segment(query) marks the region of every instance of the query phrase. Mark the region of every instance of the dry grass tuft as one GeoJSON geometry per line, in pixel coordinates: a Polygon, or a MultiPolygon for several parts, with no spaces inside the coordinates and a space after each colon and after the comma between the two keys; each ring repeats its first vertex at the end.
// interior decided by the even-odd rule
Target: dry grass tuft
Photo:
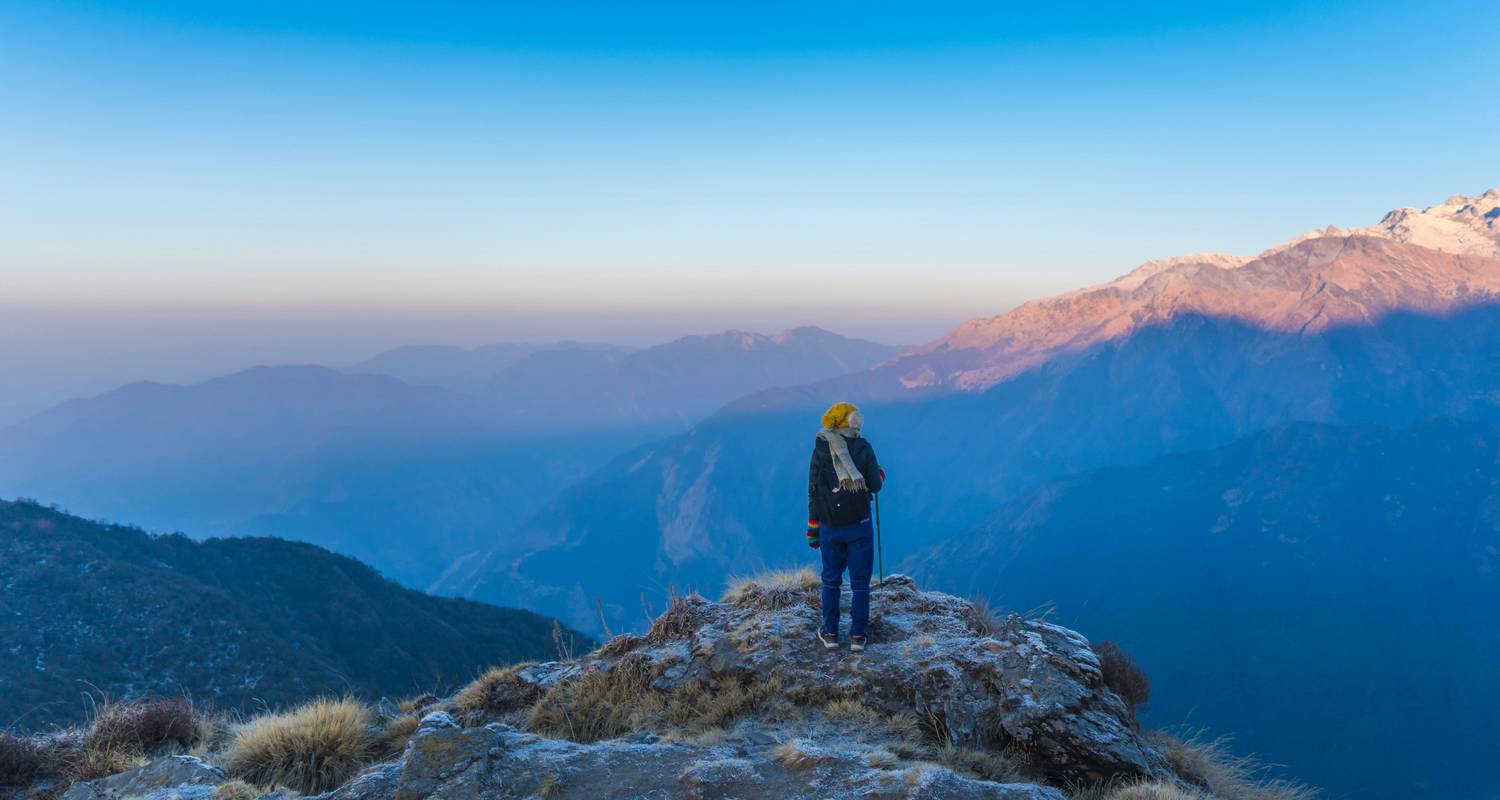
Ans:
{"type": "Polygon", "coordinates": [[[953,731],[949,724],[945,708],[935,705],[926,705],[917,709],[916,719],[918,727],[925,740],[941,747],[951,746],[955,740],[953,731]]]}
{"type": "Polygon", "coordinates": [[[633,634],[625,633],[612,638],[599,648],[598,654],[603,657],[611,658],[620,656],[638,649],[647,642],[644,638],[633,634]]]}
{"type": "Polygon", "coordinates": [[[962,612],[962,616],[976,635],[986,637],[998,637],[1003,630],[1003,625],[993,610],[987,599],[981,597],[972,599],[962,612]]]}
{"type": "Polygon", "coordinates": [[[256,785],[282,785],[304,793],[320,793],[336,788],[355,775],[371,756],[371,746],[365,735],[374,714],[366,707],[353,699],[318,699],[290,712],[259,717],[236,729],[223,765],[230,775],[256,785]]]}
{"type": "Polygon", "coordinates": [[[1267,775],[1268,768],[1252,756],[1240,756],[1232,753],[1225,738],[1210,740],[1194,737],[1185,740],[1154,731],[1147,737],[1166,755],[1174,770],[1185,779],[1202,787],[1220,800],[1312,800],[1319,795],[1317,790],[1304,784],[1267,775]]]}
{"type": "Polygon", "coordinates": [[[894,742],[890,745],[892,752],[904,760],[943,766],[953,772],[977,779],[1001,783],[1020,782],[1034,782],[1035,778],[1011,752],[956,745],[952,743],[935,744],[906,740],[894,742]]]}
{"type": "Polygon", "coordinates": [[[231,780],[216,787],[211,794],[212,800],[253,800],[261,794],[252,785],[240,780],[231,780]]]}
{"type": "Polygon", "coordinates": [[[42,778],[57,779],[63,786],[78,781],[99,779],[140,766],[149,755],[161,754],[165,751],[185,752],[199,745],[206,747],[215,730],[213,718],[199,712],[186,697],[120,703],[107,701],[100,707],[87,727],[29,739],[0,734],[0,784],[15,782],[25,783],[42,778]]]}
{"type": "Polygon", "coordinates": [[[438,698],[430,692],[425,692],[419,695],[401,700],[397,705],[398,710],[405,714],[416,714],[423,711],[432,705],[437,702],[438,698]]]}
{"type": "Polygon", "coordinates": [[[48,772],[62,779],[62,783],[95,780],[129,770],[146,763],[146,759],[137,751],[121,750],[86,745],[80,748],[62,751],[54,755],[58,766],[48,772]]]}
{"type": "Polygon", "coordinates": [[[880,719],[881,714],[865,705],[856,698],[841,698],[828,702],[824,707],[824,715],[829,721],[856,723],[864,725],[872,725],[880,719]]]}
{"type": "Polygon", "coordinates": [[[883,769],[889,769],[894,767],[897,762],[897,756],[886,749],[877,749],[869,752],[865,755],[864,761],[866,765],[872,768],[883,769]]]}
{"type": "Polygon", "coordinates": [[[732,678],[719,678],[709,687],[694,683],[687,684],[665,696],[664,719],[674,727],[692,731],[702,731],[722,726],[734,717],[752,707],[763,694],[752,691],[747,682],[732,678]]]}
{"type": "Polygon", "coordinates": [[[697,630],[697,606],[705,600],[696,593],[682,597],[673,597],[667,610],[654,620],[645,638],[648,643],[657,647],[668,642],[687,638],[697,630]]]}
{"type": "Polygon", "coordinates": [[[1071,800],[1211,800],[1201,794],[1185,790],[1173,783],[1166,781],[1142,781],[1124,784],[1104,784],[1073,792],[1069,796],[1071,800]]]}
{"type": "Polygon", "coordinates": [[[744,680],[732,677],[717,678],[711,685],[688,683],[668,692],[651,686],[660,670],[643,653],[630,653],[620,659],[612,669],[593,671],[550,689],[531,707],[526,725],[531,731],[554,738],[563,738],[582,743],[591,743],[646,729],[674,730],[680,736],[711,731],[779,691],[779,681],[773,678],[757,689],[744,680]]]}
{"type": "Polygon", "coordinates": [[[421,716],[417,714],[407,714],[388,721],[370,743],[370,752],[377,760],[395,756],[403,752],[409,739],[416,731],[420,724],[421,716]]]}
{"type": "Polygon", "coordinates": [[[818,764],[824,757],[820,752],[803,740],[797,739],[780,744],[772,750],[772,756],[779,762],[790,769],[797,770],[804,770],[809,769],[818,764]]]}
{"type": "Polygon", "coordinates": [[[495,667],[490,669],[455,695],[453,701],[453,710],[460,712],[505,712],[527,707],[536,701],[541,695],[541,689],[520,676],[521,671],[535,665],[534,661],[504,667],[495,667]]]}
{"type": "Polygon", "coordinates": [[[775,610],[799,604],[817,605],[821,586],[821,578],[811,568],[792,571],[775,571],[733,580],[720,601],[743,608],[753,608],[763,610],[775,610]]]}
{"type": "Polygon", "coordinates": [[[32,741],[4,732],[0,732],[0,786],[27,786],[42,772],[42,759],[40,750],[32,741]]]}
{"type": "Polygon", "coordinates": [[[920,738],[922,734],[921,726],[915,716],[906,712],[896,712],[888,717],[886,721],[887,729],[901,739],[914,741],[920,738]]]}
{"type": "Polygon", "coordinates": [[[643,725],[644,715],[652,704],[648,702],[649,673],[642,665],[626,663],[641,660],[626,657],[611,670],[590,672],[572,681],[555,686],[545,692],[529,711],[527,725],[531,731],[555,738],[563,738],[582,743],[591,743],[620,736],[638,729],[643,725]]]}
{"type": "Polygon", "coordinates": [[[1125,703],[1132,718],[1136,715],[1137,710],[1146,706],[1150,697],[1150,683],[1148,677],[1135,661],[1114,641],[1103,641],[1093,647],[1094,652],[1098,656],[1105,685],[1119,696],[1125,703]]]}
{"type": "Polygon", "coordinates": [[[108,703],[101,708],[90,725],[86,740],[86,747],[98,750],[142,754],[165,745],[174,744],[185,750],[191,748],[199,739],[203,729],[200,725],[201,719],[190,700],[183,696],[130,703],[108,703]]]}
{"type": "Polygon", "coordinates": [[[1001,783],[1023,782],[1030,780],[1027,772],[1010,756],[1004,752],[965,747],[950,744],[934,750],[931,760],[941,764],[953,771],[983,780],[1001,783]]]}
{"type": "Polygon", "coordinates": [[[697,747],[714,747],[725,743],[728,738],[728,731],[722,727],[712,727],[699,731],[689,731],[677,729],[669,730],[662,739],[666,741],[686,744],[697,747]]]}

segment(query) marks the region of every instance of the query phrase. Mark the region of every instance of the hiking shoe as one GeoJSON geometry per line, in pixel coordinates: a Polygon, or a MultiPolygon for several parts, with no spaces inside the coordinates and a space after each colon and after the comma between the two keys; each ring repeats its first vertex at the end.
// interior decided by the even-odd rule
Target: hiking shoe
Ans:
{"type": "Polygon", "coordinates": [[[866,643],[866,637],[862,635],[850,635],[850,650],[853,652],[859,652],[864,650],[866,643]]]}
{"type": "Polygon", "coordinates": [[[836,649],[838,646],[838,641],[837,634],[832,634],[820,631],[816,636],[826,649],[836,649]]]}

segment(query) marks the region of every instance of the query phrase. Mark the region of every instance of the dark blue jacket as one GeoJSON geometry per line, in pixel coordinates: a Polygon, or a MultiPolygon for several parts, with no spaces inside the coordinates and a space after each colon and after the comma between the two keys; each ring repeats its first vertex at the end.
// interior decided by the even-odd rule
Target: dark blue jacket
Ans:
{"type": "Polygon", "coordinates": [[[870,516],[871,494],[881,489],[883,477],[872,447],[864,437],[845,437],[851,459],[865,480],[867,491],[853,493],[837,491],[838,480],[828,443],[819,438],[815,439],[809,471],[808,495],[809,499],[809,521],[825,526],[840,527],[857,523],[870,516]]]}

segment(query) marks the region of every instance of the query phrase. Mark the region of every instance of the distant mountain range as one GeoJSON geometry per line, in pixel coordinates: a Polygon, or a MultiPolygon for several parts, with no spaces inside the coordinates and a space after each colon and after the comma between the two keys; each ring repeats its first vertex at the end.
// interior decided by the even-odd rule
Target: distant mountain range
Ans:
{"type": "Polygon", "coordinates": [[[819,379],[870,366],[894,353],[896,349],[804,327],[769,337],[735,332],[687,339],[635,352],[584,345],[496,346],[472,351],[446,350],[421,372],[428,349],[386,352],[349,373],[318,366],[262,367],[189,386],[138,383],[89,399],[72,400],[0,430],[0,493],[43,498],[85,515],[132,520],[156,530],[188,530],[200,535],[276,535],[308,541],[360,558],[407,585],[426,586],[457,558],[506,538],[506,531],[565,486],[629,447],[678,431],[746,391],[819,379]],[[385,369],[407,379],[367,373],[385,369]]]}
{"type": "MultiPolygon", "coordinates": [[[[1500,411],[1500,260],[1425,247],[1363,232],[1312,236],[1254,259],[1197,258],[1153,263],[1110,285],[1031,303],[991,320],[964,323],[947,336],[860,372],[799,388],[767,391],[737,401],[683,435],[622,455],[517,527],[517,537],[551,546],[519,553],[502,543],[489,556],[457,564],[438,587],[439,591],[530,605],[589,626],[595,594],[613,601],[619,625],[639,623],[639,589],[702,584],[799,557],[805,462],[821,409],[834,397],[866,403],[867,430],[892,477],[883,508],[891,525],[910,532],[904,546],[918,547],[973,523],[995,506],[1054,477],[1095,467],[1141,462],[1165,453],[1210,447],[1289,421],[1406,424],[1439,415],[1496,419],[1500,411]],[[599,572],[575,568],[578,558],[631,566],[599,572]]],[[[1500,191],[1467,201],[1455,200],[1424,213],[1436,219],[1471,220],[1465,230],[1500,237],[1492,223],[1500,191]]],[[[1473,250],[1472,239],[1458,237],[1453,249],[1473,250]]]]}
{"type": "MultiPolygon", "coordinates": [[[[1024,305],[998,317],[965,323],[937,342],[907,351],[869,369],[805,386],[759,392],[731,404],[687,432],[623,454],[546,505],[514,530],[525,550],[503,545],[455,564],[435,588],[441,592],[533,607],[593,630],[600,601],[614,630],[642,626],[645,602],[690,589],[716,590],[728,576],[814,560],[801,541],[806,461],[821,409],[837,398],[865,404],[866,429],[890,478],[882,498],[886,562],[925,566],[917,554],[972,529],[997,509],[1065,475],[1220,447],[1299,420],[1337,426],[1407,426],[1439,416],[1500,423],[1500,261],[1484,242],[1500,242],[1500,190],[1419,211],[1401,209],[1370,229],[1316,232],[1252,258],[1209,255],[1154,262],[1110,284],[1024,305]]],[[[1319,604],[1317,592],[1294,593],[1300,582],[1348,578],[1338,549],[1310,551],[1297,564],[1271,558],[1276,542],[1258,538],[1230,556],[1268,570],[1260,589],[1319,604]]],[[[1350,493],[1311,493],[1288,525],[1355,530],[1365,501],[1350,493]]],[[[1444,769],[1407,760],[1392,786],[1481,784],[1473,745],[1439,737],[1453,755],[1451,779],[1428,778],[1444,769]]],[[[1348,702],[1343,685],[1374,686],[1390,674],[1373,652],[1365,675],[1347,679],[1295,661],[1311,691],[1348,702]]],[[[1387,599],[1366,598],[1356,581],[1344,609],[1351,631],[1378,628],[1387,599]]],[[[1252,635],[1258,626],[1228,611],[1225,600],[1195,623],[1226,637],[1252,635]]],[[[1422,562],[1427,580],[1457,586],[1475,565],[1450,558],[1422,562]]],[[[1435,514],[1424,518],[1455,549],[1473,543],[1463,521],[1435,514]]],[[[1276,748],[1252,742],[1295,766],[1322,758],[1300,737],[1276,748]]],[[[1247,679],[1242,703],[1285,709],[1271,684],[1247,679]]],[[[1154,668],[1179,674],[1201,666],[1193,653],[1181,651],[1156,658],[1154,668]]],[[[1092,495],[1078,493],[1072,513],[1112,520],[1116,510],[1092,495]]],[[[1202,708],[1185,721],[1228,730],[1243,716],[1202,708]]],[[[981,567],[971,575],[974,590],[1005,598],[1005,581],[981,567]]],[[[1369,559],[1407,558],[1390,537],[1371,535],[1369,559]]],[[[1327,761],[1335,796],[1356,796],[1348,769],[1327,761]]],[[[1477,483],[1449,500],[1471,510],[1492,502],[1477,483]]],[[[1477,661],[1460,661],[1451,673],[1457,686],[1484,678],[1477,661]]],[[[1063,564],[1048,564],[1035,587],[1076,580],[1063,564]]],[[[1442,458],[1449,441],[1410,455],[1423,465],[1442,458]]],[[[1292,613],[1277,601],[1255,599],[1244,606],[1292,613]]],[[[1124,524],[1111,532],[1125,546],[1140,533],[1124,524]]],[[[961,537],[948,559],[964,559],[961,537]]],[[[1490,697],[1478,702],[1490,713],[1500,713],[1490,697]]],[[[1397,580],[1392,591],[1422,591],[1397,580]]],[[[1057,591],[1059,603],[1084,596],[1057,591]]],[[[1454,603],[1478,596],[1442,594],[1454,603]]]]}
{"type": "Polygon", "coordinates": [[[532,432],[613,430],[621,427],[656,426],[686,428],[730,401],[756,391],[805,384],[869,368],[896,354],[900,348],[841,336],[818,328],[802,326],[771,335],[735,331],[685,337],[644,350],[569,342],[549,345],[492,345],[471,350],[437,346],[406,347],[388,351],[350,368],[350,372],[388,375],[412,384],[436,386],[492,400],[498,422],[532,432]]]}
{"type": "Polygon", "coordinates": [[[469,348],[446,345],[409,345],[385,351],[350,367],[346,371],[355,374],[374,374],[394,377],[410,384],[432,386],[479,396],[487,394],[489,385],[501,372],[530,356],[544,352],[563,351],[629,352],[631,348],[618,347],[613,345],[561,342],[547,344],[501,343],[469,348]]]}
{"type": "Polygon", "coordinates": [[[1237,744],[1349,798],[1492,797],[1500,785],[1500,746],[1495,737],[1494,665],[1500,664],[1500,630],[1492,619],[1500,604],[1500,428],[1484,423],[1444,420],[1403,428],[1294,423],[1251,435],[1226,447],[1159,458],[1144,465],[1097,470],[1047,483],[1011,501],[979,523],[902,559],[902,570],[1016,610],[1051,608],[1053,620],[1123,642],[1157,683],[1149,717],[1155,725],[1239,723],[1237,744]],[[1371,754],[1380,754],[1381,770],[1370,770],[1371,754]]]}
{"type": "Polygon", "coordinates": [[[488,395],[506,406],[506,414],[529,427],[548,428],[566,424],[592,430],[617,428],[623,425],[663,425],[684,429],[736,398],[756,391],[805,384],[869,368],[896,354],[899,348],[843,337],[818,328],[802,327],[769,336],[732,330],[711,336],[688,336],[660,346],[629,352],[574,348],[538,351],[497,374],[488,385],[488,395]]]}
{"type": "MultiPolygon", "coordinates": [[[[401,697],[454,688],[492,664],[557,656],[552,621],[531,613],[424,595],[389,583],[363,564],[310,545],[263,538],[193,541],[182,535],[151,537],[136,529],[92,522],[30,503],[0,501],[0,727],[36,730],[84,719],[89,705],[83,697],[186,694],[221,711],[285,705],[319,693],[401,697]]],[[[588,638],[567,630],[581,645],[588,638]]]]}
{"type": "MultiPolygon", "coordinates": [[[[1437,207],[1391,211],[1379,225],[1349,230],[1330,228],[1309,233],[1250,258],[1211,252],[1149,262],[1110,283],[1029,302],[996,317],[969,320],[934,342],[917,347],[869,371],[842,376],[813,387],[821,393],[844,391],[872,400],[893,400],[953,391],[979,392],[1053,361],[1189,317],[1205,317],[1272,332],[1299,334],[1375,324],[1391,313],[1444,314],[1495,300],[1500,293],[1500,276],[1492,266],[1500,256],[1500,189],[1470,198],[1455,196],[1437,207]]],[[[773,403],[775,394],[746,401],[752,407],[773,403]]]]}

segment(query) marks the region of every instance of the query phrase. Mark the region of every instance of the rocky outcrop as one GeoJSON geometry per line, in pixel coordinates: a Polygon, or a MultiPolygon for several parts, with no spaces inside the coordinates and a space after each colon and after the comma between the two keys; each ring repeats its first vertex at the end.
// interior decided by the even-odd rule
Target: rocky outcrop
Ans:
{"type": "Polygon", "coordinates": [[[144,800],[206,800],[217,786],[228,779],[223,771],[191,756],[178,755],[158,759],[138,768],[94,781],[81,781],[74,784],[61,796],[61,800],[122,800],[137,798],[144,800]]]}
{"type": "Polygon", "coordinates": [[[873,593],[872,646],[863,653],[824,650],[813,638],[818,626],[816,581],[808,574],[742,585],[718,603],[695,596],[679,598],[644,637],[620,636],[586,658],[519,668],[490,685],[479,709],[450,701],[447,711],[428,715],[400,758],[368,770],[326,800],[394,800],[504,796],[841,798],[896,797],[1062,800],[1056,787],[1142,778],[1176,779],[1166,761],[1139,733],[1120,699],[1105,687],[1098,660],[1083,636],[1054,624],[1012,616],[999,622],[965,599],[918,590],[909,577],[892,576],[873,593]],[[524,727],[546,732],[554,719],[562,738],[547,738],[524,727]],[[600,715],[630,719],[621,731],[600,715]],[[976,773],[1009,773],[1005,780],[984,780],[976,773]]]}
{"type": "MultiPolygon", "coordinates": [[[[1187,787],[1167,758],[1140,732],[1122,700],[1107,688],[1099,659],[1082,635],[1046,622],[1013,615],[998,621],[982,605],[918,588],[907,576],[891,576],[872,592],[871,646],[863,652],[825,649],[816,639],[820,601],[816,576],[806,571],[741,582],[716,603],[695,595],[675,599],[644,635],[622,635],[582,658],[495,669],[448,700],[380,704],[365,745],[371,755],[391,752],[322,796],[320,800],[478,800],[482,798],[702,798],[998,800],[1064,800],[1063,788],[1153,780],[1187,787]]],[[[219,763],[241,778],[233,730],[226,745],[210,746],[206,760],[174,755],[101,780],[75,783],[64,800],[249,798],[262,791],[228,778],[219,763]]],[[[314,746],[274,772],[290,777],[325,758],[314,746]]],[[[323,728],[285,732],[288,742],[327,740],[331,749],[343,738],[323,728]]]]}
{"type": "Polygon", "coordinates": [[[948,798],[952,800],[1064,800],[1059,790],[1031,784],[997,783],[964,777],[936,764],[900,765],[891,754],[871,759],[869,751],[853,746],[816,748],[804,745],[806,760],[779,759],[772,744],[743,736],[709,747],[662,741],[652,733],[591,745],[546,739],[497,722],[466,730],[455,725],[426,725],[418,731],[402,760],[377,766],[322,800],[418,800],[422,798],[465,800],[499,797],[571,797],[607,800],[634,798],[776,798],[780,800],[820,800],[824,798],[948,798]]]}

